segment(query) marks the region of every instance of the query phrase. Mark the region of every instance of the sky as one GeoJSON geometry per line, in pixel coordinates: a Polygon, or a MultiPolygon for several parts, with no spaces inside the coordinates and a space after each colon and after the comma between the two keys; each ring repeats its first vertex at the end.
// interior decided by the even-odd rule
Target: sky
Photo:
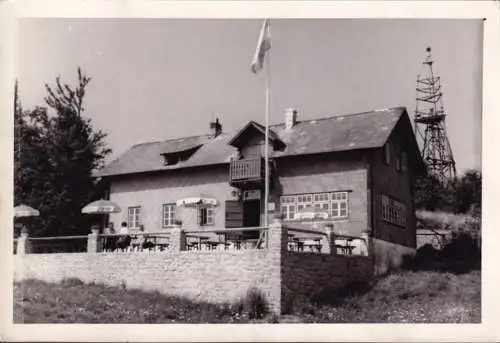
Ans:
{"type": "MultiPolygon", "coordinates": [[[[78,65],[92,79],[87,88],[84,107],[86,116],[92,120],[94,127],[108,133],[106,140],[113,153],[108,160],[114,159],[134,144],[209,133],[209,122],[218,117],[225,132],[237,131],[252,119],[264,123],[265,103],[264,73],[253,74],[250,69],[262,21],[254,19],[106,19],[26,18],[19,21],[17,72],[22,106],[27,109],[44,104],[45,83],[53,84],[58,75],[63,82],[76,85],[78,65]]],[[[271,26],[270,74],[271,78],[271,124],[284,121],[285,109],[292,107],[297,110],[299,119],[312,119],[400,106],[405,106],[412,117],[416,104],[416,80],[426,55],[425,48],[431,45],[435,71],[441,78],[448,135],[459,173],[481,166],[482,52],[483,21],[468,19],[272,19],[271,26]]]]}

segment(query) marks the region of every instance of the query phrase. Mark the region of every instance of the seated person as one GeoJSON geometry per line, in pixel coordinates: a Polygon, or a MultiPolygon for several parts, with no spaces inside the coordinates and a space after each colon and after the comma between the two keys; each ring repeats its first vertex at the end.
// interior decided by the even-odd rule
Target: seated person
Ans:
{"type": "Polygon", "coordinates": [[[131,240],[131,236],[129,235],[129,231],[126,222],[122,222],[120,231],[120,235],[116,243],[117,248],[122,249],[120,250],[125,250],[130,246],[131,240]]]}
{"type": "Polygon", "coordinates": [[[142,233],[141,235],[138,235],[136,243],[141,249],[147,250],[154,247],[154,244],[148,241],[145,235],[143,234],[145,232],[144,225],[141,224],[139,228],[140,233],[142,233]]]}

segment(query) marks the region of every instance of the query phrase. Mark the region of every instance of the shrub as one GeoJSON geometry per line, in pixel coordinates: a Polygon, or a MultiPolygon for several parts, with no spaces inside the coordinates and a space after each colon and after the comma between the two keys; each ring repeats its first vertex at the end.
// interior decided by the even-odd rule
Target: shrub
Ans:
{"type": "Polygon", "coordinates": [[[451,272],[456,274],[469,272],[473,269],[480,269],[481,251],[480,246],[476,243],[470,232],[462,232],[460,233],[454,233],[450,241],[440,250],[435,249],[431,244],[427,244],[419,248],[414,257],[406,260],[404,264],[405,269],[416,271],[423,270],[432,270],[444,272],[451,272]]]}
{"type": "Polygon", "coordinates": [[[68,287],[72,287],[84,285],[85,283],[81,280],[77,278],[73,278],[73,277],[71,278],[66,278],[61,281],[61,285],[68,287]]]}
{"type": "Polygon", "coordinates": [[[310,298],[311,303],[318,305],[333,305],[335,306],[343,304],[346,299],[350,298],[364,294],[370,290],[372,286],[370,282],[364,281],[353,281],[340,288],[336,289],[324,288],[312,294],[310,298]]]}
{"type": "Polygon", "coordinates": [[[267,301],[262,293],[256,288],[252,287],[247,292],[245,296],[237,301],[232,305],[232,311],[239,315],[243,315],[251,319],[261,319],[269,313],[269,307],[267,301]]]}

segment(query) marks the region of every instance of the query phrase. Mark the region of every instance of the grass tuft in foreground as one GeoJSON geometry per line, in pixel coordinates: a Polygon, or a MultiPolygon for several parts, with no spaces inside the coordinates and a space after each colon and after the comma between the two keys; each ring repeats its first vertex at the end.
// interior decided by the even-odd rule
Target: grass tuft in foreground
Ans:
{"type": "Polygon", "coordinates": [[[178,323],[220,323],[245,321],[251,318],[263,318],[267,311],[262,309],[259,295],[254,291],[249,291],[250,296],[242,299],[238,306],[227,304],[220,305],[203,302],[195,302],[185,298],[165,295],[155,292],[148,292],[120,287],[111,287],[101,284],[85,284],[80,280],[71,278],[56,284],[51,284],[36,280],[29,280],[19,283],[15,283],[14,292],[14,322],[19,323],[178,323]]]}
{"type": "Polygon", "coordinates": [[[476,271],[467,274],[457,275],[449,273],[427,272],[405,272],[401,271],[387,276],[378,280],[372,284],[357,284],[329,294],[322,294],[315,304],[303,304],[294,312],[306,322],[329,322],[344,323],[355,322],[420,323],[479,323],[481,315],[480,272],[476,271]]]}
{"type": "Polygon", "coordinates": [[[57,284],[50,284],[35,280],[28,280],[14,285],[14,319],[16,323],[199,323],[292,322],[355,323],[365,322],[420,323],[480,323],[481,286],[479,270],[460,275],[427,271],[394,273],[369,284],[354,284],[337,291],[328,291],[317,294],[308,303],[294,304],[290,315],[278,317],[269,315],[268,306],[260,293],[251,288],[245,297],[233,304],[219,305],[201,302],[194,302],[185,298],[163,295],[157,292],[147,292],[119,287],[110,287],[100,284],[86,284],[76,279],[69,279],[57,284]]]}

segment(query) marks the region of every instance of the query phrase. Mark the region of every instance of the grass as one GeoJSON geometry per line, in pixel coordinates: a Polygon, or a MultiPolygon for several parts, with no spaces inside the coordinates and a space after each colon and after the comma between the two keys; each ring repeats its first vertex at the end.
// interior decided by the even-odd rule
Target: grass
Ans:
{"type": "Polygon", "coordinates": [[[347,323],[352,322],[423,323],[479,323],[481,314],[480,307],[481,302],[480,289],[480,272],[476,271],[467,274],[457,275],[449,273],[427,272],[422,271],[416,272],[401,271],[387,276],[377,281],[372,286],[360,285],[323,296],[319,304],[307,304],[297,309],[298,315],[304,322],[324,322],[347,323]]]}
{"type": "Polygon", "coordinates": [[[331,323],[382,322],[404,323],[409,322],[458,323],[480,323],[480,272],[476,271],[460,275],[423,271],[419,272],[403,272],[392,274],[378,280],[371,285],[357,285],[335,292],[325,293],[310,302],[295,307],[291,315],[278,317],[266,315],[265,305],[257,293],[251,290],[243,300],[231,305],[218,305],[191,301],[184,298],[162,295],[156,292],[145,292],[137,290],[128,290],[124,287],[109,287],[99,284],[85,284],[74,278],[58,284],[50,284],[35,280],[28,280],[14,285],[14,319],[16,323],[197,323],[286,322],[327,322],[331,323]]]}
{"type": "Polygon", "coordinates": [[[218,305],[202,302],[194,302],[181,297],[166,296],[156,292],[146,292],[132,289],[128,289],[124,286],[116,287],[111,287],[101,284],[85,284],[77,279],[69,279],[57,284],[52,284],[30,279],[14,285],[14,322],[19,323],[161,323],[209,323],[236,322],[245,320],[244,308],[234,310],[228,305],[218,305]]]}
{"type": "Polygon", "coordinates": [[[417,218],[425,224],[434,228],[438,230],[462,231],[468,232],[475,233],[480,230],[480,224],[479,220],[467,214],[455,214],[446,212],[432,211],[426,211],[420,210],[416,212],[417,218]]]}

